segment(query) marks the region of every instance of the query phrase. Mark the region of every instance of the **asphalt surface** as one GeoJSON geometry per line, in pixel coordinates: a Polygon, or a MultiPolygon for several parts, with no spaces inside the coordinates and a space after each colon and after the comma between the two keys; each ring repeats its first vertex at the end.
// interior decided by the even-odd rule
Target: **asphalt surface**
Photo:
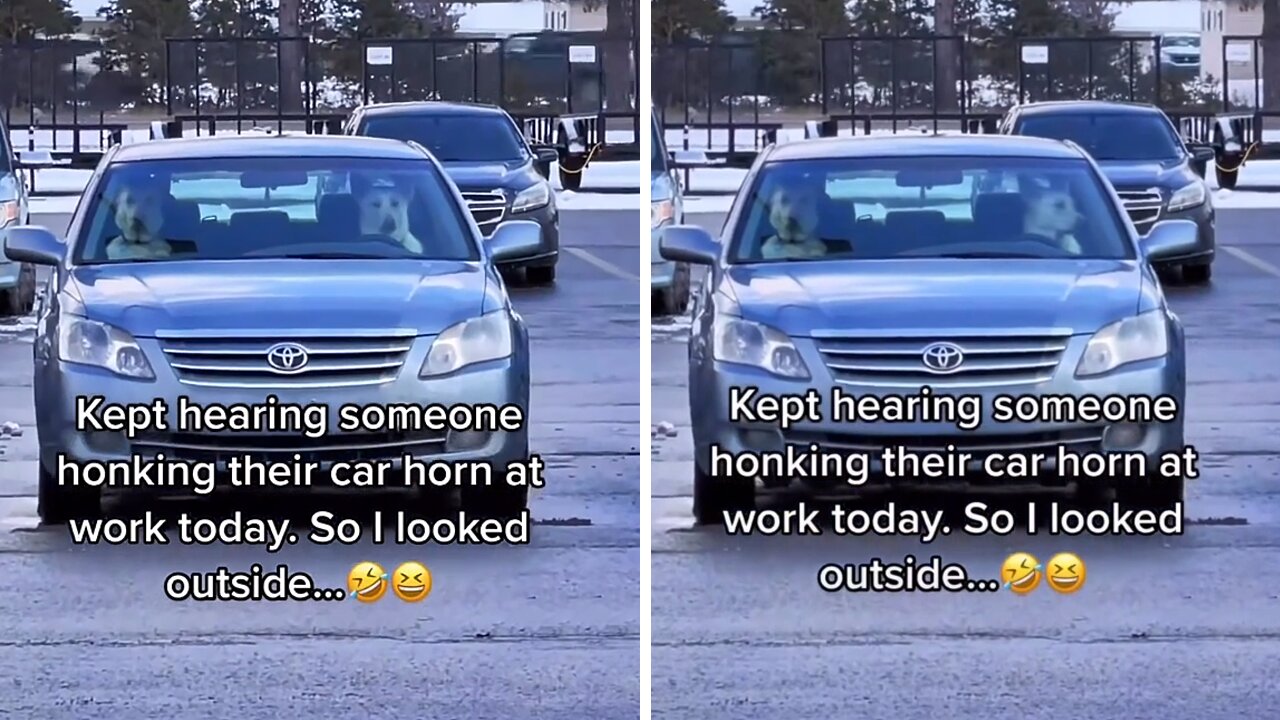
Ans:
{"type": "MultiPolygon", "coordinates": [[[[246,546],[73,546],[64,527],[39,528],[36,514],[36,437],[31,397],[30,320],[0,328],[0,421],[17,422],[25,432],[9,440],[0,461],[0,573],[11,578],[0,591],[0,714],[23,718],[409,718],[636,718],[639,714],[639,255],[636,212],[570,211],[563,216],[560,279],[553,289],[514,288],[515,304],[530,326],[533,357],[531,449],[546,461],[546,486],[533,497],[531,543],[517,546],[295,545],[274,555],[246,546]],[[324,587],[341,587],[351,566],[367,559],[391,569],[402,561],[418,560],[431,570],[434,588],[426,600],[410,606],[388,593],[379,603],[178,603],[165,598],[161,582],[172,571],[244,570],[255,563],[307,571],[324,587]]],[[[288,507],[247,508],[259,513],[309,516],[314,510],[375,507],[385,498],[300,498],[288,507]]],[[[227,509],[188,503],[179,509],[210,518],[227,509]]],[[[43,216],[34,221],[61,230],[67,216],[43,216]]]]}
{"type": "MultiPolygon", "coordinates": [[[[1209,289],[1170,288],[1171,302],[1187,327],[1189,355],[1188,441],[1202,453],[1201,478],[1189,484],[1189,525],[1182,536],[1139,538],[1056,538],[1019,532],[1006,537],[952,535],[927,545],[910,538],[811,536],[729,536],[719,529],[691,528],[692,451],[686,395],[686,352],[681,321],[656,324],[653,352],[653,421],[674,423],[674,435],[655,438],[653,474],[653,709],[655,718],[981,718],[1135,720],[1274,717],[1280,693],[1273,674],[1280,665],[1280,321],[1280,210],[1227,210],[1220,213],[1218,236],[1223,248],[1209,289]],[[1014,551],[1028,551],[1044,562],[1060,550],[1077,553],[1089,568],[1085,587],[1073,595],[1056,595],[1043,584],[1033,594],[826,593],[817,586],[817,570],[826,563],[901,562],[907,554],[963,564],[978,578],[996,578],[1002,560],[1014,551]]],[[[690,219],[718,231],[722,217],[702,215],[690,219]]]]}

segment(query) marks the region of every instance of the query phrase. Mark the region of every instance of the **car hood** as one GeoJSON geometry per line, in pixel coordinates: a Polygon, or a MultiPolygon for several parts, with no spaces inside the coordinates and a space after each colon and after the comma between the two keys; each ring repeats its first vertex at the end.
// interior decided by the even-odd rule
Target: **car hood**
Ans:
{"type": "Polygon", "coordinates": [[[514,161],[505,163],[499,162],[476,163],[472,162],[450,162],[442,163],[447,174],[460,188],[475,187],[491,188],[503,185],[526,174],[527,163],[514,161]]]}
{"type": "Polygon", "coordinates": [[[1162,161],[1102,161],[1098,163],[1106,178],[1118,189],[1145,189],[1153,187],[1169,187],[1174,190],[1191,181],[1196,177],[1183,161],[1174,160],[1162,161]]]}
{"type": "Polygon", "coordinates": [[[353,260],[245,260],[138,263],[86,266],[73,269],[66,293],[82,305],[70,304],[67,309],[121,328],[137,337],[151,337],[164,330],[204,331],[273,330],[413,329],[420,334],[435,334],[451,325],[482,313],[486,288],[485,274],[477,263],[451,261],[353,260]]]}
{"type": "Polygon", "coordinates": [[[733,266],[727,273],[725,289],[737,300],[741,316],[770,325],[792,336],[806,336],[815,331],[972,329],[1071,329],[1075,334],[1092,333],[1107,324],[1136,313],[1144,284],[1137,261],[1003,260],[944,260],[824,261],[733,266]]]}

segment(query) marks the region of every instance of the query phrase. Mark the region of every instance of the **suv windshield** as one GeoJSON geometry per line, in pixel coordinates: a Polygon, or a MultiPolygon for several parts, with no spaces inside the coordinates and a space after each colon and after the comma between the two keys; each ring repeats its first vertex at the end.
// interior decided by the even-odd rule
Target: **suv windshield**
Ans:
{"type": "Polygon", "coordinates": [[[1131,114],[1108,113],[1104,114],[1057,114],[1023,117],[1015,134],[1076,142],[1098,161],[1159,160],[1173,160],[1179,158],[1181,142],[1164,116],[1151,113],[1131,114]]]}
{"type": "Polygon", "coordinates": [[[359,135],[417,142],[424,146],[441,162],[522,162],[528,158],[525,143],[510,119],[494,114],[424,114],[366,118],[359,135]]]}
{"type": "Polygon", "coordinates": [[[453,194],[434,164],[426,160],[261,157],[257,158],[194,158],[117,164],[109,168],[94,195],[74,257],[79,264],[179,260],[218,260],[264,258],[318,258],[478,260],[478,248],[453,194]]]}
{"type": "Polygon", "coordinates": [[[730,256],[734,262],[815,261],[830,259],[1028,258],[1043,259],[1134,259],[1134,252],[1127,228],[1100,179],[1085,160],[1070,159],[961,157],[913,157],[909,158],[849,158],[795,161],[766,165],[759,174],[737,224],[730,256]]]}

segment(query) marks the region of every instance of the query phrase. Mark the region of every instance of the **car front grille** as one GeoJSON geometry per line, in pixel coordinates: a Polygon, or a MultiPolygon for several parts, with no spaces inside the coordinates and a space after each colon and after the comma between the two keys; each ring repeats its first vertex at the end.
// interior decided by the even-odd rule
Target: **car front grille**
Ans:
{"type": "Polygon", "coordinates": [[[829,334],[815,337],[820,353],[836,382],[848,385],[899,388],[993,387],[1042,383],[1052,378],[1070,339],[1069,329],[1029,334],[976,334],[960,336],[860,336],[829,334]],[[926,363],[926,350],[937,344],[945,344],[959,351],[961,360],[946,371],[931,370],[926,363]]]}
{"type": "Polygon", "coordinates": [[[886,448],[901,448],[914,454],[966,452],[976,461],[998,453],[1006,456],[1038,452],[1055,459],[1060,447],[1071,453],[1082,454],[1100,451],[1105,430],[1101,427],[1082,427],[1050,432],[993,434],[957,433],[926,436],[866,435],[843,433],[821,433],[786,431],[785,442],[803,451],[815,443],[826,451],[854,454],[865,454],[876,460],[886,448]]]}
{"type": "Polygon", "coordinates": [[[213,336],[173,335],[160,337],[161,347],[178,380],[187,385],[218,388],[332,388],[377,385],[393,381],[398,375],[414,340],[413,330],[389,330],[361,333],[350,331],[329,335],[308,334],[291,336],[287,333],[235,333],[213,336]],[[295,353],[300,349],[304,359],[291,369],[283,371],[272,365],[270,358],[273,348],[289,345],[295,353]]]}
{"type": "Polygon", "coordinates": [[[145,433],[132,439],[132,451],[139,456],[150,458],[162,452],[167,459],[189,462],[225,463],[234,458],[248,457],[259,463],[292,462],[296,454],[303,462],[320,463],[370,461],[397,461],[406,455],[417,457],[442,453],[445,448],[445,433],[418,433],[396,432],[339,434],[310,439],[299,434],[271,434],[173,432],[169,433],[145,433]]]}
{"type": "Polygon", "coordinates": [[[504,219],[507,209],[507,201],[505,195],[500,191],[463,191],[462,195],[475,221],[486,237],[490,235],[499,223],[504,219]]]}
{"type": "Polygon", "coordinates": [[[1126,211],[1139,233],[1145,234],[1160,219],[1164,205],[1163,197],[1158,189],[1151,188],[1143,190],[1118,190],[1117,192],[1123,203],[1126,211]]]}

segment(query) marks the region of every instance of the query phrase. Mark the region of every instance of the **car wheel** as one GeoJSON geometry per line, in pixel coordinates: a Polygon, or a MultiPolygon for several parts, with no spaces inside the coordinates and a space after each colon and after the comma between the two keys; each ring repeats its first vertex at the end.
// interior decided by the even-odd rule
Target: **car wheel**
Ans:
{"type": "Polygon", "coordinates": [[[20,269],[18,281],[15,287],[0,292],[0,313],[6,316],[21,316],[29,313],[34,304],[35,286],[35,275],[33,266],[23,264],[20,269]]]}
{"type": "Polygon", "coordinates": [[[679,265],[675,271],[672,286],[654,293],[653,300],[653,311],[655,315],[668,316],[676,316],[684,314],[688,307],[691,293],[690,269],[685,265],[679,265]]]}
{"type": "Polygon", "coordinates": [[[1211,280],[1212,272],[1212,266],[1209,264],[1201,264],[1199,265],[1184,265],[1182,268],[1182,274],[1184,282],[1191,284],[1206,284],[1211,280]]]}
{"type": "Polygon", "coordinates": [[[101,493],[99,488],[92,488],[59,486],[54,472],[48,471],[42,457],[38,464],[38,514],[43,525],[65,524],[69,521],[93,519],[101,515],[101,493]]]}
{"type": "MultiPolygon", "coordinates": [[[[494,480],[492,485],[464,486],[460,488],[460,504],[463,512],[487,518],[510,519],[517,517],[528,508],[529,486],[515,487],[507,484],[504,478],[505,467],[493,467],[494,480]]],[[[526,445],[525,456],[529,454],[526,445]]]]}
{"type": "Polygon", "coordinates": [[[526,277],[529,283],[537,285],[547,285],[554,284],[556,277],[556,265],[547,265],[545,266],[533,266],[526,268],[526,277]]]}
{"type": "Polygon", "coordinates": [[[723,523],[725,513],[729,512],[753,510],[755,506],[755,484],[753,479],[740,477],[715,477],[706,473],[695,463],[693,512],[698,525],[714,525],[723,523]]]}

